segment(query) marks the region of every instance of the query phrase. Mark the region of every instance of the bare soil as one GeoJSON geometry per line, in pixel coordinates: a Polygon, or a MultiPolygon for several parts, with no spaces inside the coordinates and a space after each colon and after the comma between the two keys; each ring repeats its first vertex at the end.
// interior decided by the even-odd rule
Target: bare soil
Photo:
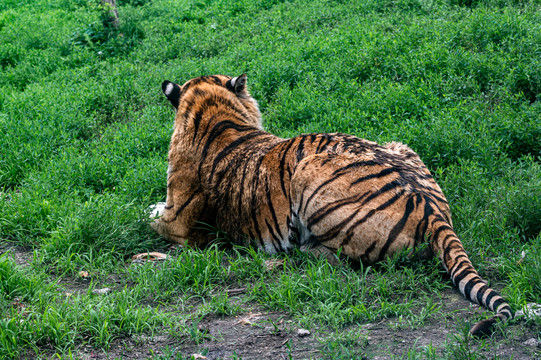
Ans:
{"type": "MultiPolygon", "coordinates": [[[[324,344],[336,338],[339,333],[330,333],[323,328],[307,329],[312,333],[302,337],[297,333],[299,328],[295,326],[295,321],[284,314],[259,312],[255,310],[235,317],[208,317],[199,324],[199,329],[207,333],[207,340],[197,345],[168,335],[142,336],[116,340],[107,352],[90,346],[81,347],[78,352],[81,359],[144,359],[161,356],[165,359],[173,353],[182,358],[193,356],[197,359],[199,355],[209,360],[234,358],[251,359],[321,359],[330,356],[325,352],[324,344]],[[278,326],[279,330],[271,325],[271,321],[278,326]]],[[[348,344],[348,351],[357,354],[358,358],[379,360],[388,359],[393,355],[398,358],[407,357],[408,350],[414,346],[418,349],[430,345],[437,349],[438,356],[450,355],[443,352],[446,343],[457,343],[455,337],[458,333],[456,319],[467,319],[483,310],[473,306],[452,289],[445,293],[442,301],[445,318],[428,321],[424,326],[417,329],[392,329],[396,319],[387,319],[380,322],[359,325],[361,335],[354,345],[348,344]]],[[[539,335],[535,327],[529,327],[520,322],[507,327],[504,334],[494,334],[492,338],[485,340],[496,345],[483,350],[483,340],[471,340],[468,351],[479,351],[486,359],[541,359],[541,347],[524,344],[531,339],[537,339],[539,335]]],[[[342,330],[346,332],[352,330],[355,326],[350,326],[342,330]]],[[[457,350],[457,356],[463,354],[457,350]]]]}
{"type": "MultiPolygon", "coordinates": [[[[166,329],[157,334],[117,338],[107,350],[87,344],[82,344],[72,352],[78,359],[166,359],[170,358],[221,359],[237,358],[262,360],[267,359],[318,359],[330,357],[325,345],[340,338],[341,334],[315,325],[308,335],[301,335],[296,320],[284,313],[264,311],[256,306],[237,316],[225,317],[207,316],[198,325],[199,332],[205,335],[198,344],[189,339],[173,335],[166,329]]],[[[341,330],[342,334],[357,330],[359,335],[357,341],[345,343],[343,358],[376,359],[407,358],[408,350],[414,347],[419,351],[424,347],[436,348],[436,354],[441,357],[460,358],[468,352],[478,352],[485,358],[514,359],[518,360],[541,359],[541,348],[539,328],[519,320],[513,322],[502,331],[497,331],[491,338],[483,340],[473,339],[465,346],[459,335],[464,327],[463,321],[471,321],[484,310],[463,298],[455,288],[443,291],[440,298],[435,298],[434,303],[442,306],[438,315],[430,318],[420,327],[413,329],[408,326],[399,327],[396,318],[385,319],[379,322],[351,325],[341,330]],[[449,344],[457,350],[455,355],[448,353],[449,344]],[[485,347],[485,342],[491,346],[485,347]]],[[[22,266],[28,265],[33,258],[31,249],[4,243],[0,245],[0,254],[9,250],[12,258],[22,266]]],[[[86,292],[90,283],[85,279],[64,279],[59,284],[64,292],[86,292]]],[[[53,358],[54,349],[43,348],[38,351],[44,358],[53,358]]],[[[340,353],[334,353],[333,357],[340,358],[340,353]]],[[[33,358],[34,353],[22,357],[33,358]]],[[[176,311],[173,307],[167,311],[176,311]]]]}

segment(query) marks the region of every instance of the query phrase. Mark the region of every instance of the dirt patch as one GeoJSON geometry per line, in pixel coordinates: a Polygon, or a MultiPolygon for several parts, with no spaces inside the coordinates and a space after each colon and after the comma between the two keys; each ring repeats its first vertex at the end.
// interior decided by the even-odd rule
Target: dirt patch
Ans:
{"type": "Polygon", "coordinates": [[[151,336],[146,335],[129,337],[115,340],[107,351],[87,345],[78,349],[78,356],[82,359],[149,359],[189,358],[193,355],[200,355],[207,359],[306,359],[329,358],[330,344],[337,344],[336,349],[343,352],[344,358],[352,358],[345,355],[356,354],[356,358],[380,360],[388,359],[392,356],[399,358],[407,357],[408,351],[414,348],[417,352],[431,348],[438,357],[458,357],[462,354],[473,353],[479,354],[483,358],[512,358],[518,360],[541,359],[541,347],[530,339],[538,339],[539,329],[533,326],[527,326],[521,322],[513,323],[500,333],[496,333],[492,338],[481,340],[474,339],[464,342],[461,336],[461,319],[468,321],[484,311],[461,298],[453,289],[446,291],[442,299],[442,316],[430,320],[417,329],[397,327],[397,319],[393,318],[374,323],[351,325],[337,332],[332,332],[327,329],[315,327],[309,330],[311,334],[304,336],[298,335],[299,328],[295,320],[283,313],[265,313],[254,309],[235,317],[206,317],[199,323],[197,328],[203,335],[198,344],[183,336],[173,336],[164,329],[162,333],[151,336]],[[357,333],[357,340],[341,342],[342,334],[357,333]]]}
{"type": "MultiPolygon", "coordinates": [[[[497,331],[491,338],[483,340],[473,339],[465,341],[462,335],[485,310],[463,298],[455,288],[449,288],[434,296],[433,303],[442,308],[422,323],[413,325],[394,317],[374,323],[353,324],[335,331],[314,324],[312,328],[308,328],[309,334],[299,334],[299,323],[286,313],[270,312],[249,303],[240,303],[243,310],[238,316],[220,317],[210,315],[203,318],[192,331],[192,336],[188,333],[178,334],[168,329],[158,329],[152,334],[138,335],[116,338],[107,350],[91,344],[80,344],[71,349],[75,357],[82,359],[185,359],[197,354],[207,359],[299,359],[340,358],[384,359],[407,357],[410,350],[415,349],[417,353],[431,351],[438,357],[463,358],[473,353],[485,358],[512,358],[518,360],[541,359],[540,326],[530,325],[520,320],[513,321],[505,328],[497,331]]],[[[0,246],[1,253],[8,252],[17,264],[27,266],[33,259],[32,249],[3,242],[0,246]]],[[[86,294],[91,283],[90,278],[75,277],[62,279],[58,284],[62,292],[86,294]]],[[[187,314],[196,310],[197,304],[188,305],[182,308],[168,305],[161,310],[168,313],[187,314]]],[[[125,284],[113,273],[106,278],[113,289],[121,289],[125,284]]],[[[36,349],[45,358],[52,358],[56,352],[50,348],[36,349]]]]}
{"type": "Polygon", "coordinates": [[[512,323],[502,331],[485,340],[471,339],[465,342],[461,336],[462,329],[467,327],[461,320],[472,322],[484,310],[466,300],[454,289],[444,291],[441,302],[442,310],[437,317],[426,321],[424,325],[414,329],[397,325],[397,318],[391,318],[375,323],[351,325],[337,332],[332,332],[324,328],[315,327],[309,330],[311,334],[301,337],[298,333],[299,328],[294,319],[283,313],[270,313],[255,309],[235,317],[206,317],[198,324],[198,330],[205,335],[198,344],[184,337],[176,337],[169,334],[158,334],[154,336],[139,336],[115,340],[107,352],[89,346],[79,349],[80,357],[84,359],[109,359],[184,358],[199,354],[209,360],[234,358],[251,359],[306,359],[327,358],[332,347],[326,346],[331,343],[341,345],[335,348],[345,351],[344,355],[356,353],[358,358],[381,360],[392,357],[403,358],[413,347],[419,351],[432,348],[435,354],[442,357],[460,357],[460,354],[477,353],[483,358],[511,358],[519,360],[541,359],[541,347],[530,339],[538,339],[539,327],[525,325],[523,322],[512,323]],[[340,340],[346,333],[357,333],[357,338],[354,342],[340,340]]]}
{"type": "Polygon", "coordinates": [[[234,318],[207,318],[201,324],[213,339],[197,346],[189,346],[183,349],[186,353],[195,353],[201,348],[205,350],[207,359],[218,359],[232,356],[236,354],[244,359],[287,359],[291,357],[296,358],[307,358],[314,357],[318,352],[317,347],[319,343],[312,334],[302,335],[297,334],[297,328],[287,315],[278,313],[262,313],[253,311],[234,318]]]}
{"type": "Polygon", "coordinates": [[[312,335],[302,336],[292,329],[288,331],[284,327],[291,325],[288,321],[288,317],[275,313],[250,313],[234,317],[219,318],[215,317],[208,317],[198,324],[198,329],[206,340],[198,344],[191,341],[182,336],[178,337],[168,334],[168,330],[163,329],[163,333],[152,336],[142,335],[116,339],[107,351],[88,345],[81,346],[76,350],[77,358],[90,360],[95,359],[147,359],[151,358],[162,359],[177,358],[181,359],[200,356],[210,360],[235,358],[250,359],[291,359],[318,358],[318,352],[319,341],[312,335]],[[246,317],[251,317],[250,324],[242,322],[246,317]],[[268,324],[273,323],[277,325],[278,329],[268,324]]]}
{"type": "Polygon", "coordinates": [[[8,242],[4,241],[0,241],[0,255],[7,253],[10,258],[18,265],[23,266],[27,266],[33,261],[34,255],[32,248],[27,246],[23,246],[8,242]]]}
{"type": "Polygon", "coordinates": [[[367,324],[363,326],[367,331],[367,345],[364,349],[369,359],[387,359],[392,355],[400,357],[407,357],[408,351],[413,348],[418,350],[433,348],[437,356],[446,357],[453,354],[460,358],[470,352],[482,354],[481,358],[541,359],[541,347],[533,346],[526,344],[528,340],[539,336],[539,328],[535,326],[526,326],[521,320],[511,324],[501,331],[496,330],[491,338],[483,339],[469,339],[465,342],[463,336],[474,322],[485,310],[479,306],[471,303],[462,296],[455,288],[443,290],[440,303],[441,309],[435,317],[428,320],[421,326],[416,328],[396,326],[398,321],[395,317],[376,324],[367,324]]]}

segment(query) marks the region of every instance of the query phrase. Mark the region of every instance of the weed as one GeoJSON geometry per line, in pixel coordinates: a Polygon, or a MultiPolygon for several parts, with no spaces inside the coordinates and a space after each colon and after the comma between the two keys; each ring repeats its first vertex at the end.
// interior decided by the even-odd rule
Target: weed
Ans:
{"type": "Polygon", "coordinates": [[[331,334],[326,338],[318,339],[320,343],[320,348],[321,354],[325,355],[326,358],[333,359],[341,359],[364,358],[362,350],[368,343],[366,336],[364,336],[357,330],[350,330],[339,334],[331,334]]]}
{"type": "Polygon", "coordinates": [[[413,345],[402,354],[398,356],[391,355],[390,359],[400,359],[417,360],[417,359],[434,360],[440,359],[442,358],[437,352],[436,348],[430,343],[429,345],[423,346],[418,347],[417,340],[413,345]]]}
{"type": "Polygon", "coordinates": [[[241,312],[242,310],[239,305],[229,302],[227,293],[224,294],[218,294],[210,297],[210,301],[203,304],[200,311],[204,314],[211,314],[222,317],[229,316],[233,316],[241,312]]]}

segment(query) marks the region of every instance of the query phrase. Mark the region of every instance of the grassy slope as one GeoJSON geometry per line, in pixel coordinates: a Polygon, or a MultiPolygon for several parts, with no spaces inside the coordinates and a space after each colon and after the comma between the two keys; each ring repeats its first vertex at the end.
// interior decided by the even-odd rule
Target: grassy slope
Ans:
{"type": "MultiPolygon", "coordinates": [[[[181,325],[185,319],[172,319],[146,301],[166,301],[196,295],[208,300],[227,285],[249,282],[253,285],[245,302],[285,310],[307,325],[314,321],[332,327],[396,316],[418,318],[418,313],[436,311],[426,299],[446,286],[437,263],[412,264],[402,261],[367,271],[336,270],[298,254],[272,283],[260,265],[267,256],[249,251],[233,252],[228,266],[222,265],[223,250],[185,251],[161,273],[152,267],[124,267],[126,257],[164,245],[141,219],[149,205],[165,198],[166,157],[173,116],[160,91],[161,80],[183,81],[207,73],[248,74],[252,94],[260,103],[267,130],[286,137],[302,132],[346,132],[380,142],[402,141],[418,152],[436,176],[451,204],[455,227],[480,272],[494,281],[516,309],[528,302],[541,303],[541,105],[541,10],[536,2],[484,5],[480,2],[403,0],[327,1],[208,1],[120,0],[121,28],[117,34],[102,27],[96,3],[77,0],[3,1],[0,10],[0,240],[35,248],[34,265],[24,270],[5,257],[0,258],[0,310],[11,315],[0,319],[0,352],[15,356],[26,348],[51,346],[64,353],[83,340],[106,347],[118,335],[147,332],[163,325],[191,335],[181,325]],[[84,294],[68,300],[51,285],[51,279],[72,279],[81,269],[93,273],[97,287],[112,272],[128,280],[129,287],[103,299],[84,294]],[[19,313],[13,306],[14,300],[25,303],[29,311],[19,313]],[[185,268],[186,261],[196,262],[201,267],[185,268]],[[84,309],[102,309],[98,315],[84,309]]],[[[212,313],[240,311],[224,298],[216,299],[212,313]]]]}

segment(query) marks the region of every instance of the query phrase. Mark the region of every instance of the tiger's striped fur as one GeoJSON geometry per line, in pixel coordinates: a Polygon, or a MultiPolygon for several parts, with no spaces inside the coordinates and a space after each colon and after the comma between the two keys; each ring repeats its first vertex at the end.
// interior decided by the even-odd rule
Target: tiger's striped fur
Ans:
{"type": "Polygon", "coordinates": [[[428,239],[430,249],[439,257],[454,283],[465,297],[495,312],[496,316],[475,325],[470,332],[476,335],[489,334],[491,325],[499,319],[505,321],[513,316],[509,305],[479,277],[453,229],[449,206],[440,188],[416,153],[403,144],[393,143],[382,145],[342,133],[301,135],[291,139],[281,139],[263,130],[257,103],[247,92],[245,74],[235,78],[218,75],[192,79],[181,86],[165,80],[161,88],[176,110],[175,124],[170,146],[166,204],[160,212],[161,217],[152,224],[155,230],[168,240],[185,245],[203,247],[212,239],[198,224],[202,222],[216,225],[240,241],[247,238],[269,253],[287,251],[294,247],[329,254],[339,251],[350,259],[370,264],[380,261],[406,248],[415,248],[428,239]]]}

